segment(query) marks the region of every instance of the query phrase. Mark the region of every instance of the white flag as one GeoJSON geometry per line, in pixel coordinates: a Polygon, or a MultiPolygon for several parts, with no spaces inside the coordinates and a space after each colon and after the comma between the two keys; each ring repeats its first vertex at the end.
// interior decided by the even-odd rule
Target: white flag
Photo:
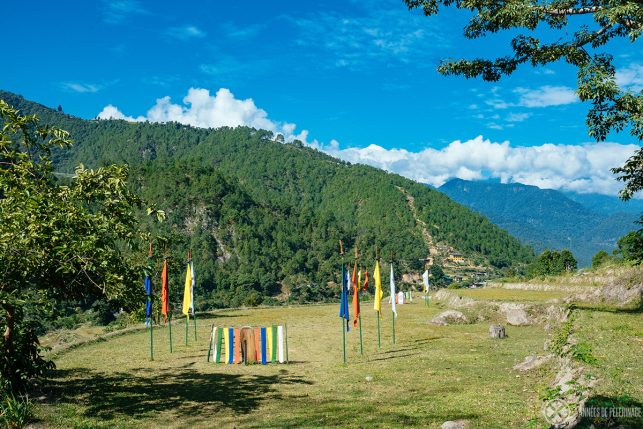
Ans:
{"type": "Polygon", "coordinates": [[[392,312],[394,313],[394,317],[398,316],[397,315],[396,311],[395,296],[396,292],[395,291],[395,286],[394,277],[393,264],[391,263],[390,284],[390,295],[392,298],[392,312]]]}
{"type": "Polygon", "coordinates": [[[427,269],[423,274],[422,276],[424,285],[424,293],[428,293],[429,291],[429,274],[427,269]]]}
{"type": "Polygon", "coordinates": [[[194,295],[195,277],[194,266],[192,261],[190,261],[191,277],[191,282],[190,291],[191,295],[190,310],[192,311],[192,315],[196,314],[195,313],[194,306],[194,295]]]}

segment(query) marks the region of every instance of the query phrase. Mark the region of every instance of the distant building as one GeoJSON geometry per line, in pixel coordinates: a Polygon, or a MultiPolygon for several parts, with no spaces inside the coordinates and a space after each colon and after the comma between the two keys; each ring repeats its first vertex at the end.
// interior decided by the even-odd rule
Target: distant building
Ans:
{"type": "Polygon", "coordinates": [[[456,263],[463,263],[464,261],[464,257],[459,253],[453,253],[448,256],[448,258],[449,260],[456,263]]]}

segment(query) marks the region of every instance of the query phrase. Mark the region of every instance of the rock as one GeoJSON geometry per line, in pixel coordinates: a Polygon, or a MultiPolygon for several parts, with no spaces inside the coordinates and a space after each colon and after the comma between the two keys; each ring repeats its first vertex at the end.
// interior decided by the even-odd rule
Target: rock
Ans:
{"type": "Polygon", "coordinates": [[[468,422],[465,420],[458,420],[454,421],[447,421],[442,424],[441,429],[466,429],[468,426],[468,422]]]}
{"type": "Polygon", "coordinates": [[[600,297],[603,302],[613,304],[624,306],[635,304],[636,305],[640,305],[642,299],[643,289],[643,274],[640,272],[634,272],[621,275],[609,284],[605,285],[600,291],[600,297]]]}
{"type": "Polygon", "coordinates": [[[373,377],[371,376],[366,376],[365,379],[367,382],[371,382],[373,381],[373,377]]]}
{"type": "Polygon", "coordinates": [[[506,336],[505,327],[501,325],[490,325],[489,330],[489,336],[492,338],[505,338],[506,336]]]}
{"type": "Polygon", "coordinates": [[[462,297],[455,294],[444,289],[440,289],[435,295],[431,296],[434,300],[442,302],[446,304],[450,307],[458,308],[461,307],[467,307],[475,305],[476,301],[470,298],[466,297],[462,297]]]}
{"type": "Polygon", "coordinates": [[[532,321],[524,310],[519,309],[509,310],[506,314],[507,323],[514,326],[524,326],[531,325],[532,321]]]}
{"type": "Polygon", "coordinates": [[[515,326],[524,326],[531,325],[533,322],[529,316],[526,310],[527,306],[523,304],[508,303],[504,303],[499,306],[500,311],[504,313],[508,324],[515,326]]]}
{"type": "Polygon", "coordinates": [[[458,324],[469,323],[468,319],[462,312],[454,310],[448,310],[441,313],[430,321],[430,323],[435,325],[444,326],[451,324],[458,324]]]}
{"type": "Polygon", "coordinates": [[[538,357],[535,355],[531,355],[526,357],[524,361],[514,366],[513,369],[521,371],[526,371],[540,366],[550,360],[552,356],[549,355],[538,357]]]}

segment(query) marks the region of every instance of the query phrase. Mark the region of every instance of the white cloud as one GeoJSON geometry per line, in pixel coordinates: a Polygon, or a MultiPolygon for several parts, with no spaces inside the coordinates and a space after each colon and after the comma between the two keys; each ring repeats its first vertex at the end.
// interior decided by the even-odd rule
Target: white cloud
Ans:
{"type": "Polygon", "coordinates": [[[184,25],[184,26],[168,28],[167,33],[170,36],[183,41],[187,41],[193,39],[197,39],[205,37],[207,33],[197,27],[193,25],[184,25]]]}
{"type": "Polygon", "coordinates": [[[532,115],[529,113],[511,113],[504,119],[508,122],[522,122],[529,118],[532,115]]]}
{"type": "Polygon", "coordinates": [[[546,85],[536,89],[517,88],[513,91],[520,95],[519,105],[526,107],[544,107],[570,104],[578,102],[579,100],[573,89],[565,86],[550,86],[546,85]]]}
{"type": "Polygon", "coordinates": [[[108,0],[103,2],[103,22],[110,24],[120,24],[128,18],[134,15],[149,14],[147,10],[141,6],[139,2],[134,0],[108,0]]]}
{"type": "Polygon", "coordinates": [[[320,147],[320,143],[315,140],[308,142],[308,131],[303,129],[300,133],[295,132],[296,125],[291,123],[283,123],[270,120],[266,111],[257,107],[251,98],[243,100],[237,99],[229,89],[221,88],[212,96],[209,90],[200,88],[190,88],[181,105],[172,102],[169,96],[157,99],[155,105],[149,109],[145,117],[141,116],[135,118],[124,114],[116,107],[110,104],[103,109],[98,115],[98,119],[121,119],[129,121],[176,122],[203,128],[209,128],[247,126],[283,134],[287,141],[298,139],[311,146],[320,147]]]}
{"type": "Polygon", "coordinates": [[[87,83],[73,82],[65,82],[61,84],[63,88],[74,92],[81,93],[95,93],[102,89],[102,85],[96,84],[87,83]]]}
{"type": "Polygon", "coordinates": [[[326,149],[332,155],[350,162],[367,164],[387,170],[421,182],[439,186],[451,178],[474,179],[498,178],[504,183],[516,182],[537,186],[543,188],[569,190],[580,192],[594,192],[615,195],[622,185],[618,183],[610,172],[610,168],[621,165],[639,147],[635,145],[626,145],[615,143],[589,143],[578,145],[563,145],[545,144],[540,146],[522,147],[514,147],[507,141],[500,143],[491,141],[479,136],[474,139],[463,141],[455,141],[441,149],[428,148],[418,152],[413,152],[402,149],[386,149],[372,144],[366,148],[326,149]]]}
{"type": "MultiPolygon", "coordinates": [[[[639,146],[614,143],[588,143],[577,145],[544,144],[539,146],[521,147],[512,146],[510,142],[493,142],[480,136],[466,141],[455,140],[442,149],[427,148],[416,153],[405,149],[388,149],[375,145],[362,148],[341,148],[336,139],[325,145],[315,140],[309,140],[309,131],[296,132],[296,124],[276,121],[269,118],[266,111],[256,106],[252,99],[237,99],[229,89],[221,88],[213,96],[207,89],[191,88],[182,103],[174,104],[169,97],[159,98],[144,118],[127,116],[112,104],[107,106],[97,115],[101,119],[122,119],[130,121],[177,122],[205,128],[247,126],[264,129],[283,134],[287,142],[297,138],[307,145],[349,162],[367,164],[393,172],[417,181],[439,186],[451,178],[461,178],[470,180],[496,178],[505,183],[518,182],[546,188],[600,193],[615,195],[621,186],[610,172],[610,168],[621,165],[639,146]]],[[[504,120],[517,122],[526,119],[528,114],[512,113],[504,120]]]]}
{"type": "Polygon", "coordinates": [[[624,68],[617,70],[615,77],[616,82],[619,86],[624,87],[633,91],[639,91],[643,90],[643,65],[639,64],[631,64],[624,68]]]}
{"type": "MultiPolygon", "coordinates": [[[[363,12],[349,17],[332,12],[320,11],[301,17],[287,16],[283,18],[292,24],[298,32],[295,44],[306,48],[311,47],[325,51],[330,58],[322,65],[333,68],[347,68],[353,70],[359,70],[384,64],[388,66],[408,64],[412,62],[416,65],[425,63],[432,67],[436,64],[431,60],[436,46],[446,46],[448,42],[437,28],[420,13],[411,13],[403,8],[386,6],[379,3],[364,7],[363,12]]],[[[357,3],[363,6],[362,2],[357,3]]]]}
{"type": "Polygon", "coordinates": [[[136,118],[129,116],[124,115],[120,110],[111,104],[105,106],[101,112],[97,116],[98,119],[109,120],[109,119],[124,120],[132,122],[142,122],[146,120],[144,117],[140,116],[136,118]]]}

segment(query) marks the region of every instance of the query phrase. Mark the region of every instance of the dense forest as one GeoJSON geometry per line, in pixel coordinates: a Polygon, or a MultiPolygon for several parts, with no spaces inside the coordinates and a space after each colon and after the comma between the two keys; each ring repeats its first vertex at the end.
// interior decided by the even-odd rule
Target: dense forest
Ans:
{"type": "Polygon", "coordinates": [[[178,303],[187,248],[193,249],[198,286],[196,308],[261,304],[277,300],[302,301],[322,300],[337,293],[338,240],[342,239],[349,250],[357,243],[362,252],[364,263],[371,267],[377,246],[384,260],[395,257],[401,272],[418,272],[429,250],[407,201],[404,191],[414,198],[420,220],[425,222],[434,241],[453,247],[466,256],[499,270],[511,266],[522,266],[532,260],[533,253],[505,231],[439,192],[400,176],[362,165],[351,165],[296,142],[289,144],[278,143],[271,132],[244,127],[212,129],[201,129],[179,124],[130,123],[118,120],[83,120],[28,101],[17,95],[0,91],[0,97],[26,114],[38,114],[43,124],[55,125],[69,131],[75,143],[71,148],[53,152],[53,159],[61,180],[80,163],[92,167],[114,164],[129,164],[131,186],[146,200],[165,212],[168,218],[161,224],[144,224],[155,233],[155,270],[160,273],[163,253],[170,259],[172,300],[178,303]]]}

